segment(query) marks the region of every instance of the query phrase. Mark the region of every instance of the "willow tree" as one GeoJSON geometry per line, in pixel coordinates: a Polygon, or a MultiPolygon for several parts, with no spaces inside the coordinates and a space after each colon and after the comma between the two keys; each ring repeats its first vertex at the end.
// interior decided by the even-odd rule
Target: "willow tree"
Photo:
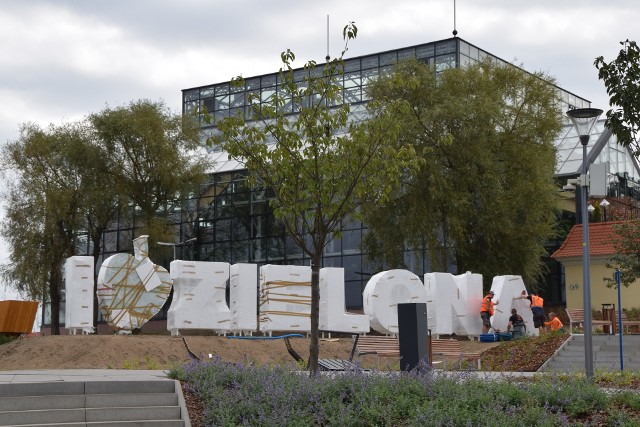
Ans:
{"type": "MultiPolygon", "coordinates": [[[[362,123],[350,123],[350,105],[342,102],[342,86],[338,79],[342,74],[343,58],[350,40],[356,37],[357,29],[351,22],[343,31],[345,43],[341,56],[321,66],[312,61],[305,63],[302,73],[293,70],[294,54],[288,50],[281,55],[283,65],[280,71],[281,86],[273,97],[261,104],[249,94],[248,103],[253,106],[250,121],[242,115],[227,118],[216,123],[222,136],[213,141],[246,166],[252,183],[270,188],[275,196],[269,201],[275,217],[281,221],[291,239],[309,257],[311,264],[311,328],[309,366],[312,373],[318,370],[319,336],[319,271],[323,249],[339,230],[340,223],[345,217],[357,216],[359,206],[365,202],[376,204],[385,201],[403,169],[411,160],[411,147],[399,148],[394,143],[398,131],[397,120],[372,104],[369,108],[370,120],[362,123]]],[[[233,84],[242,86],[244,82],[242,78],[235,78],[233,84]]]]}
{"type": "Polygon", "coordinates": [[[472,271],[481,273],[489,282],[494,275],[509,274],[522,275],[526,282],[535,280],[543,268],[544,244],[553,236],[557,209],[557,189],[554,183],[555,151],[553,142],[562,126],[560,106],[552,80],[541,74],[530,74],[510,65],[500,66],[487,62],[437,73],[427,65],[413,61],[398,65],[393,73],[381,78],[372,86],[371,96],[389,110],[401,107],[404,113],[399,115],[400,143],[412,147],[422,159],[419,170],[405,175],[393,198],[383,208],[366,210],[365,222],[370,228],[366,238],[366,246],[373,256],[395,266],[403,266],[403,251],[407,246],[416,249],[426,248],[432,271],[472,271]]]}
{"type": "Polygon", "coordinates": [[[3,166],[11,173],[5,194],[6,206],[6,216],[2,226],[2,234],[9,246],[9,261],[2,269],[3,277],[19,291],[31,297],[51,301],[51,334],[59,334],[59,313],[63,284],[62,267],[64,260],[75,253],[77,233],[83,221],[82,207],[84,155],[88,140],[86,129],[81,123],[70,123],[45,129],[33,124],[26,124],[21,127],[20,137],[3,147],[3,166]]]}
{"type": "Polygon", "coordinates": [[[167,206],[176,200],[188,198],[199,190],[199,186],[206,178],[206,169],[208,162],[200,148],[199,129],[192,120],[173,113],[161,101],[137,100],[125,106],[105,109],[90,115],[88,119],[94,137],[110,160],[111,168],[107,173],[118,193],[126,197],[129,203],[134,207],[141,220],[138,225],[142,234],[149,234],[154,241],[174,238],[174,233],[167,220],[167,206]]]}

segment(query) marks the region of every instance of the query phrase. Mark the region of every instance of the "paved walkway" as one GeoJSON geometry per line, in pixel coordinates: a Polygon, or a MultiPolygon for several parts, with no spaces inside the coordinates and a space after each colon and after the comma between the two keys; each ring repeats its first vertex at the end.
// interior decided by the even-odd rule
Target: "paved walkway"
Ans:
{"type": "Polygon", "coordinates": [[[157,380],[163,380],[167,379],[167,371],[157,370],[126,370],[104,369],[61,369],[57,370],[26,370],[0,371],[0,384],[17,383],[50,382],[74,382],[97,381],[134,381],[157,380]]]}

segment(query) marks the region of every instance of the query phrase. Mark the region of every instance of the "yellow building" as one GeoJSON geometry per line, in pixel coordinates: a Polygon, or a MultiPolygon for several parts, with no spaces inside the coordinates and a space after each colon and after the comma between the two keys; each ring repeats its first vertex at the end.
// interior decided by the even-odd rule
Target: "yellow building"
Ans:
{"type": "MultiPolygon", "coordinates": [[[[616,287],[607,287],[605,278],[612,278],[614,271],[604,265],[615,252],[613,244],[613,226],[621,222],[603,222],[589,224],[590,266],[590,282],[592,309],[600,310],[603,304],[614,304],[618,308],[618,296],[616,287]]],[[[567,308],[583,308],[583,270],[582,247],[582,225],[578,224],[573,227],[563,244],[552,256],[563,265],[567,308]]],[[[633,285],[621,288],[621,304],[623,309],[629,309],[635,307],[640,307],[640,282],[636,281],[633,285]]]]}

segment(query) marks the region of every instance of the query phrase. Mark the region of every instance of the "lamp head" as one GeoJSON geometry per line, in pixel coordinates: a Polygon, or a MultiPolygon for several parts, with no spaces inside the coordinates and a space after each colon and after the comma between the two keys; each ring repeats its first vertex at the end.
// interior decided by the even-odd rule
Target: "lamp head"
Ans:
{"type": "Polygon", "coordinates": [[[579,109],[573,109],[566,112],[567,115],[570,119],[575,127],[577,132],[580,137],[580,141],[584,146],[588,142],[588,138],[595,123],[603,111],[599,109],[591,108],[583,108],[579,109]]]}

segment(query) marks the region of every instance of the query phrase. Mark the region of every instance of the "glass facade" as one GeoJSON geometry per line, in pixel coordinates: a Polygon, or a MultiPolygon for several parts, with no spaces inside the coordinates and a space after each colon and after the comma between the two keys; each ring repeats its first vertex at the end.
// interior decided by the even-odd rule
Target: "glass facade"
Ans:
{"type": "MultiPolygon", "coordinates": [[[[274,216],[269,204],[270,193],[268,189],[252,187],[247,184],[247,170],[238,170],[213,175],[198,203],[198,215],[195,227],[197,242],[193,259],[203,261],[214,261],[236,263],[303,265],[310,265],[309,257],[288,238],[282,225],[274,216]]],[[[378,271],[366,258],[360,248],[363,233],[367,230],[360,221],[345,221],[341,227],[341,235],[329,242],[323,253],[322,267],[344,267],[345,271],[346,305],[352,308],[362,307],[362,292],[369,278],[378,271]]],[[[421,254],[408,250],[406,257],[416,274],[422,274],[429,270],[421,254]]],[[[183,224],[177,228],[183,229],[188,228],[188,224],[183,224]]]]}
{"type": "MultiPolygon", "coordinates": [[[[610,197],[629,197],[636,200],[640,200],[640,170],[637,162],[629,149],[618,144],[616,136],[605,129],[605,119],[600,119],[594,126],[587,148],[588,156],[592,164],[608,163],[608,185],[610,197]]],[[[583,159],[582,146],[574,126],[567,124],[556,142],[557,151],[556,174],[559,178],[569,178],[578,176],[581,171],[583,159]]]]}
{"type": "MultiPolygon", "coordinates": [[[[177,259],[185,259],[239,263],[309,265],[309,259],[286,235],[283,227],[274,217],[269,204],[270,190],[250,187],[247,183],[247,173],[242,164],[232,159],[218,147],[211,147],[210,154],[215,162],[214,171],[198,199],[177,202],[163,212],[170,220],[175,230],[175,242],[184,242],[195,237],[195,242],[175,247],[177,259]]],[[[466,65],[489,58],[499,64],[513,65],[459,38],[452,38],[430,43],[348,59],[344,61],[343,73],[340,77],[343,90],[341,99],[352,107],[350,120],[361,121],[366,117],[367,87],[376,77],[390,70],[394,64],[405,59],[414,58],[432,66],[436,72],[466,65]]],[[[243,114],[249,119],[252,106],[249,102],[262,104],[268,102],[282,90],[279,73],[265,75],[246,78],[242,87],[225,82],[183,90],[183,113],[192,116],[202,124],[203,139],[216,134],[215,121],[237,114],[243,114]],[[204,123],[203,116],[205,110],[213,119],[213,123],[204,123]]],[[[346,305],[350,308],[362,308],[362,290],[371,276],[383,268],[371,262],[359,247],[367,227],[357,221],[347,221],[341,225],[341,234],[328,244],[323,253],[322,267],[343,267],[345,271],[346,305]]],[[[118,252],[131,252],[136,225],[136,212],[133,210],[114,223],[112,230],[105,237],[102,250],[104,258],[118,252]]],[[[419,276],[432,270],[425,251],[405,250],[404,259],[408,269],[419,276]]],[[[588,107],[589,101],[557,87],[564,109],[588,107]]],[[[167,248],[164,257],[153,262],[168,268],[173,256],[172,248],[167,248]]],[[[294,115],[301,106],[288,101],[283,108],[294,115]]],[[[85,238],[78,253],[91,253],[91,244],[85,238]]],[[[293,76],[301,82],[305,73],[302,69],[296,69],[293,76]]],[[[311,97],[302,103],[314,102],[311,97]]],[[[449,271],[455,271],[455,266],[451,265],[449,271]]]]}
{"type": "MultiPolygon", "coordinates": [[[[433,67],[437,72],[489,59],[497,64],[513,66],[513,65],[459,38],[452,38],[444,40],[355,58],[345,59],[343,73],[339,78],[343,87],[342,100],[351,105],[351,120],[357,121],[364,119],[366,112],[363,104],[368,101],[367,87],[377,76],[388,71],[399,61],[414,58],[433,67]]],[[[265,75],[247,78],[243,86],[238,87],[226,82],[183,90],[183,113],[197,118],[203,124],[203,138],[217,134],[214,121],[237,114],[244,114],[247,120],[251,120],[251,107],[248,94],[254,94],[252,103],[266,103],[282,91],[279,73],[265,75]],[[205,111],[214,119],[212,124],[205,123],[203,118],[205,111]]],[[[585,108],[591,106],[589,101],[558,87],[558,97],[562,104],[562,112],[574,108],[585,108]]],[[[285,104],[285,111],[295,114],[301,107],[290,102],[285,104]]],[[[304,70],[298,69],[294,71],[294,80],[303,81],[304,70]]],[[[220,151],[220,147],[212,147],[212,151],[220,151]]]]}
{"type": "MultiPolygon", "coordinates": [[[[210,261],[245,262],[278,264],[309,265],[309,260],[286,236],[283,229],[273,217],[268,204],[269,193],[262,189],[251,189],[246,183],[246,174],[242,165],[228,157],[219,147],[211,147],[211,154],[216,162],[216,173],[199,204],[197,231],[198,240],[197,259],[210,261]]],[[[453,38],[344,60],[343,74],[339,78],[343,88],[342,100],[351,106],[351,120],[357,121],[365,119],[368,86],[378,76],[389,71],[399,61],[414,58],[431,66],[437,72],[474,63],[488,59],[502,65],[513,65],[459,38],[453,38]]],[[[183,113],[194,117],[202,123],[204,138],[217,134],[215,121],[237,114],[243,114],[250,124],[252,106],[247,95],[252,94],[253,103],[268,102],[281,91],[281,79],[278,73],[247,78],[242,87],[234,87],[230,82],[226,82],[183,90],[183,113]],[[203,118],[204,111],[213,118],[213,123],[205,123],[203,118]]],[[[346,301],[347,307],[362,307],[362,291],[370,276],[378,271],[361,251],[360,246],[365,228],[361,223],[343,223],[341,236],[328,244],[323,255],[323,266],[345,268],[346,301]]],[[[410,270],[420,276],[431,270],[425,251],[405,251],[405,263],[410,270]]],[[[590,106],[589,101],[557,87],[563,110],[590,106]]],[[[301,107],[290,102],[283,108],[294,115],[301,107]]],[[[303,81],[304,70],[294,70],[294,80],[303,81]]],[[[456,271],[452,265],[450,271],[456,271]]],[[[314,101],[309,99],[302,103],[314,101]]]]}

